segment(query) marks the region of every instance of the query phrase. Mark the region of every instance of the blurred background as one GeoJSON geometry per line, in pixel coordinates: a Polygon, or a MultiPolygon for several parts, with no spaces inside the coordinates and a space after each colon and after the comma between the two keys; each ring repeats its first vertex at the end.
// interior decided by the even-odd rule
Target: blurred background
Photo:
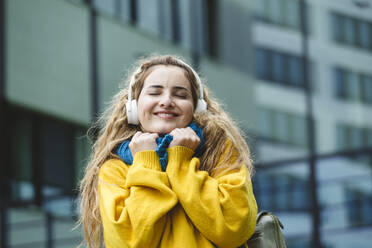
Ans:
{"type": "Polygon", "coordinates": [[[259,210],[268,210],[277,214],[285,226],[284,233],[290,248],[305,247],[371,247],[372,241],[372,1],[365,0],[66,0],[0,0],[0,159],[1,169],[0,248],[14,248],[43,247],[50,248],[75,247],[81,240],[81,229],[72,230],[78,213],[77,187],[90,151],[90,145],[85,136],[88,127],[105,107],[132,63],[141,56],[153,53],[181,55],[194,66],[207,81],[207,85],[225,105],[228,112],[237,120],[248,137],[256,167],[256,173],[253,179],[259,210]]]}

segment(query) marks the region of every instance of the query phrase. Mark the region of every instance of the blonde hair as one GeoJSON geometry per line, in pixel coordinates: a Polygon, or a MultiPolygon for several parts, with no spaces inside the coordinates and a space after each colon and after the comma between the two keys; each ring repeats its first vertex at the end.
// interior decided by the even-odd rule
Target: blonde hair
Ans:
{"type": "MultiPolygon", "coordinates": [[[[100,168],[105,161],[111,158],[118,158],[114,151],[122,141],[129,139],[141,128],[136,125],[127,124],[126,108],[126,104],[128,97],[128,86],[118,92],[113,98],[110,105],[90,130],[99,130],[97,138],[93,145],[91,156],[85,171],[85,175],[80,184],[81,202],[80,208],[81,214],[78,223],[82,225],[84,230],[84,242],[90,247],[99,247],[103,244],[102,237],[102,228],[99,209],[99,202],[97,190],[98,175],[100,168]]],[[[219,103],[210,94],[204,84],[204,99],[207,104],[207,112],[200,114],[194,114],[194,121],[202,128],[205,139],[204,152],[200,159],[200,170],[208,171],[212,176],[217,174],[222,171],[231,170],[240,168],[241,164],[245,164],[252,176],[253,168],[250,157],[250,152],[241,131],[228,115],[222,109],[219,103]],[[225,153],[224,160],[220,161],[221,154],[225,153]],[[230,145],[226,146],[228,140],[230,145]]],[[[164,55],[166,56],[153,56],[139,60],[139,66],[134,69],[137,73],[135,76],[135,82],[132,88],[132,94],[136,100],[142,89],[145,78],[151,73],[153,66],[157,65],[176,66],[183,68],[191,86],[195,108],[199,97],[199,88],[194,74],[190,68],[186,65],[176,56],[164,55]]],[[[130,75],[127,80],[127,85],[131,77],[130,75]]]]}

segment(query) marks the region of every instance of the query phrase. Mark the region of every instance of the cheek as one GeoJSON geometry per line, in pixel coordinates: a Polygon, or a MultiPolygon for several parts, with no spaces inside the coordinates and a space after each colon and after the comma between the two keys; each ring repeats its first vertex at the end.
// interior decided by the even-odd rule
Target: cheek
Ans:
{"type": "Polygon", "coordinates": [[[151,113],[152,107],[153,103],[152,105],[151,101],[146,101],[146,99],[142,98],[138,101],[138,115],[140,119],[145,117],[147,115],[151,113]]]}
{"type": "Polygon", "coordinates": [[[193,116],[193,112],[194,108],[192,103],[188,104],[184,107],[185,119],[190,120],[192,120],[193,116]]]}

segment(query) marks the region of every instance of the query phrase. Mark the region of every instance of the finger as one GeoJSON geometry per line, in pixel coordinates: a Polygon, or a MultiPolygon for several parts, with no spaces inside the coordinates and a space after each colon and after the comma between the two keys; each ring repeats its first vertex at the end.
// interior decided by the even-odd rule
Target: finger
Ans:
{"type": "Polygon", "coordinates": [[[143,136],[147,138],[150,137],[154,137],[155,135],[155,137],[159,135],[156,133],[143,133],[143,136]]]}
{"type": "Polygon", "coordinates": [[[192,134],[197,136],[196,132],[190,127],[187,127],[187,131],[190,133],[192,133],[192,134]]]}
{"type": "Polygon", "coordinates": [[[177,133],[179,128],[174,128],[176,129],[173,129],[170,133],[171,136],[173,136],[177,133]]]}
{"type": "Polygon", "coordinates": [[[142,135],[142,132],[141,131],[137,131],[133,136],[132,139],[135,138],[136,138],[142,135]]]}
{"type": "Polygon", "coordinates": [[[157,133],[153,133],[151,134],[154,138],[158,138],[159,136],[159,134],[157,133]]]}

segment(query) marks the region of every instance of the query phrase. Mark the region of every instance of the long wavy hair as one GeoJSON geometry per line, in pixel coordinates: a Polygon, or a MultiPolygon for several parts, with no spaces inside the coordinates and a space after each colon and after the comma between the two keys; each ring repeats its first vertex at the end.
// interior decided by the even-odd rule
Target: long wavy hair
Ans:
{"type": "MultiPolygon", "coordinates": [[[[132,88],[132,94],[136,100],[142,89],[145,79],[151,72],[155,65],[176,66],[183,68],[186,76],[191,85],[194,105],[195,108],[199,97],[199,87],[194,74],[190,68],[181,61],[184,61],[175,56],[165,55],[162,56],[156,55],[139,60],[138,64],[129,75],[123,88],[114,96],[107,108],[95,124],[89,129],[88,134],[94,133],[96,137],[88,164],[85,170],[85,174],[80,185],[81,202],[80,209],[81,214],[78,224],[83,226],[84,232],[84,240],[82,244],[86,243],[88,247],[99,247],[103,245],[102,232],[102,227],[99,209],[99,202],[97,190],[98,175],[100,168],[105,161],[112,158],[118,158],[114,151],[123,141],[131,138],[141,127],[137,125],[132,125],[127,123],[126,109],[126,104],[128,97],[128,84],[134,72],[135,82],[132,88]],[[93,130],[99,130],[98,134],[93,130]]],[[[209,93],[207,87],[203,83],[204,99],[207,104],[207,112],[200,114],[194,114],[193,121],[203,128],[203,134],[205,138],[205,147],[204,152],[200,159],[200,170],[206,170],[212,177],[222,171],[237,169],[244,163],[252,176],[253,168],[250,156],[250,152],[243,136],[243,133],[234,122],[222,108],[215,98],[209,93]],[[220,161],[221,156],[224,152],[224,160],[220,161]]]]}

